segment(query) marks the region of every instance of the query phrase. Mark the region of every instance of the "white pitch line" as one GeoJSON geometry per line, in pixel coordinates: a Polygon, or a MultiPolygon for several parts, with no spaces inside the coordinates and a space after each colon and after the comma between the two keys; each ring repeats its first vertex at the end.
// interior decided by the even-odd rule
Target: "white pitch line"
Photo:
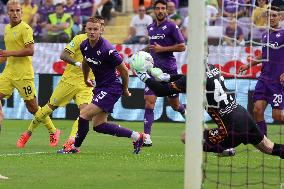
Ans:
{"type": "Polygon", "coordinates": [[[0,179],[9,179],[9,178],[0,174],[0,179]]]}
{"type": "Polygon", "coordinates": [[[45,154],[50,153],[48,152],[31,152],[29,153],[16,153],[12,154],[14,153],[6,154],[0,154],[0,157],[12,156],[16,156],[29,155],[45,154]]]}

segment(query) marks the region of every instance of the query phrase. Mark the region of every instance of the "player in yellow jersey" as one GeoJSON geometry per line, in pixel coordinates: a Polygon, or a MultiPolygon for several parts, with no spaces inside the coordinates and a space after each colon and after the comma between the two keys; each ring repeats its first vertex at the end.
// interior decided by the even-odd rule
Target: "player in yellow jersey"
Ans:
{"type": "MultiPolygon", "coordinates": [[[[36,128],[41,121],[47,116],[51,114],[56,108],[65,106],[73,99],[77,105],[80,110],[84,108],[87,104],[91,102],[93,94],[92,92],[93,88],[86,86],[81,68],[81,62],[83,61],[83,57],[80,50],[80,45],[83,41],[87,39],[87,34],[77,34],[72,40],[65,48],[61,54],[60,58],[68,64],[61,79],[53,93],[49,101],[41,110],[41,113],[37,116],[36,114],[33,120],[30,124],[29,128],[36,128]]],[[[78,128],[78,118],[74,123],[69,137],[65,143],[63,147],[74,144],[75,139],[78,128]]],[[[94,78],[93,74],[90,79],[90,83],[94,78]]],[[[103,22],[105,21],[100,17],[96,16],[103,22]]]]}
{"type": "MultiPolygon", "coordinates": [[[[32,65],[32,58],[34,51],[34,46],[33,33],[32,29],[29,25],[22,21],[22,13],[21,6],[18,0],[9,0],[7,4],[8,15],[11,23],[6,25],[4,35],[4,39],[6,50],[0,50],[0,57],[4,57],[7,58],[7,63],[5,68],[3,72],[0,77],[0,100],[10,97],[15,87],[21,96],[24,100],[27,108],[30,113],[37,115],[41,109],[38,105],[36,95],[34,80],[34,73],[32,65]]],[[[43,122],[49,131],[50,135],[50,145],[53,147],[57,145],[59,138],[60,134],[60,130],[56,130],[50,118],[47,116],[43,121],[43,122]]],[[[28,140],[34,130],[28,130],[20,139],[17,144],[18,147],[23,147],[22,141],[28,140]]],[[[2,106],[0,102],[0,125],[3,121],[3,115],[2,106]]]]}

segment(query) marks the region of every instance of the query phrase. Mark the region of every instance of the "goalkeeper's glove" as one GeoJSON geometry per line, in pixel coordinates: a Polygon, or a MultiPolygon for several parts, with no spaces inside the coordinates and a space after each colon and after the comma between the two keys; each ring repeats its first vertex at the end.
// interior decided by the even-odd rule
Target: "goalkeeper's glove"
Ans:
{"type": "Polygon", "coordinates": [[[150,77],[147,72],[138,72],[137,75],[140,80],[145,83],[147,79],[151,78],[150,77]]]}
{"type": "Polygon", "coordinates": [[[149,69],[149,74],[155,78],[155,80],[161,82],[161,81],[168,82],[170,81],[170,75],[166,73],[162,73],[164,72],[159,68],[153,68],[149,69]]]}

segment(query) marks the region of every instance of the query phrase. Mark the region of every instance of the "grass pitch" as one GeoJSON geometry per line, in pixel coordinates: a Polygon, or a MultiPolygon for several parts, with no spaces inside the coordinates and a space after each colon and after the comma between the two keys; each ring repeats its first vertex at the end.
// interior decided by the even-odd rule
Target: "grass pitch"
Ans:
{"type": "MultiPolygon", "coordinates": [[[[9,177],[8,180],[0,179],[0,189],[68,189],[72,188],[85,189],[183,189],[184,153],[184,145],[180,142],[179,137],[184,128],[184,124],[170,123],[154,123],[152,134],[153,146],[149,148],[143,148],[141,154],[137,155],[132,154],[133,147],[130,139],[120,138],[95,133],[91,129],[81,148],[81,154],[55,154],[60,147],[54,148],[49,147],[49,137],[45,128],[41,125],[34,134],[24,149],[16,149],[16,142],[20,135],[27,127],[30,121],[14,120],[5,120],[4,127],[0,136],[0,175],[9,177]]],[[[208,154],[205,156],[207,163],[204,165],[206,169],[206,177],[204,188],[209,189],[216,188],[216,181],[226,184],[218,187],[222,189],[230,188],[227,184],[235,185],[242,189],[246,188],[246,183],[258,183],[250,185],[248,188],[262,188],[263,183],[259,183],[265,177],[264,181],[269,183],[264,185],[264,189],[276,189],[280,188],[280,178],[284,179],[284,169],[282,169],[282,176],[279,168],[281,162],[279,158],[266,155],[263,156],[260,152],[250,149],[248,156],[246,147],[242,146],[237,148],[237,155],[232,158],[218,158],[213,154],[208,154]],[[249,172],[245,167],[250,167],[249,172]],[[264,168],[262,165],[269,166],[264,168]]],[[[59,120],[53,122],[62,131],[60,146],[63,144],[71,129],[72,121],[59,120]]],[[[121,125],[137,131],[143,131],[143,122],[120,122],[121,125]]],[[[269,131],[274,139],[279,142],[280,138],[277,135],[279,127],[273,126],[269,131]]],[[[283,136],[282,140],[284,144],[283,136]]]]}

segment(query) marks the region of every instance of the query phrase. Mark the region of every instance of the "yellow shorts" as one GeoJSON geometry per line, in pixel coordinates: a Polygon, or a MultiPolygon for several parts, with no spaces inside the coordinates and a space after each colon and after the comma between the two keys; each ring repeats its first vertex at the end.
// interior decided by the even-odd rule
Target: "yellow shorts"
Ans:
{"type": "Polygon", "coordinates": [[[5,98],[9,98],[12,94],[14,89],[16,88],[18,91],[20,95],[25,101],[28,100],[34,99],[36,96],[36,92],[35,88],[34,79],[17,80],[13,80],[2,76],[0,76],[0,93],[4,94],[5,96],[5,98]]]}
{"type": "Polygon", "coordinates": [[[93,88],[91,87],[84,87],[72,85],[66,82],[62,81],[60,81],[57,86],[52,95],[49,102],[52,106],[60,107],[64,107],[65,106],[73,99],[77,105],[78,106],[82,105],[83,104],[88,104],[91,102],[93,94],[92,92],[93,88]]]}

